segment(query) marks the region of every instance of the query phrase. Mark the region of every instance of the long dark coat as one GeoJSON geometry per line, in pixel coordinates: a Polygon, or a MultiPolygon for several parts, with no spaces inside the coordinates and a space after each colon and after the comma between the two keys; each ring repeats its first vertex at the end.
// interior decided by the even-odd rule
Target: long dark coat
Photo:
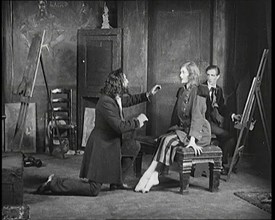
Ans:
{"type": "MultiPolygon", "coordinates": [[[[135,118],[130,119],[125,121],[121,119],[119,107],[115,99],[105,95],[102,95],[99,99],[95,111],[95,126],[88,140],[83,157],[79,178],[85,178],[100,183],[122,183],[121,158],[121,154],[122,134],[129,131],[139,128],[139,121],[135,118]]],[[[142,102],[149,101],[145,93],[141,93],[141,94],[125,96],[122,97],[122,107],[127,107],[138,104],[142,102]]]]}

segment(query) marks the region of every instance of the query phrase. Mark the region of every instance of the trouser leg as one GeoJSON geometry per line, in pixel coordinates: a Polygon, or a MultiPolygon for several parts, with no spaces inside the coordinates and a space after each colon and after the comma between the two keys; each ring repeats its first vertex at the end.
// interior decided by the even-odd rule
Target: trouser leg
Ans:
{"type": "Polygon", "coordinates": [[[231,152],[234,146],[234,139],[230,133],[226,130],[220,127],[214,123],[210,123],[211,127],[211,132],[216,135],[223,153],[222,162],[223,164],[227,164],[228,162],[228,156],[231,152]]]}
{"type": "Polygon", "coordinates": [[[133,164],[141,148],[140,143],[132,139],[124,139],[122,143],[122,156],[121,160],[122,174],[122,179],[124,180],[129,171],[133,164]]]}
{"type": "Polygon", "coordinates": [[[210,123],[211,127],[211,132],[216,135],[216,136],[220,138],[225,139],[229,138],[231,136],[229,132],[226,130],[220,127],[216,124],[212,122],[210,123]]]}
{"type": "Polygon", "coordinates": [[[129,172],[129,171],[132,166],[134,162],[134,157],[125,157],[123,156],[121,160],[122,168],[122,179],[124,180],[129,172]]]}
{"type": "Polygon", "coordinates": [[[233,137],[232,137],[228,139],[223,143],[223,155],[225,155],[222,162],[225,164],[229,163],[228,162],[228,156],[231,156],[233,151],[234,151],[235,141],[233,137]]]}
{"type": "Polygon", "coordinates": [[[90,196],[96,196],[99,194],[101,187],[102,184],[91,181],[84,181],[80,179],[66,178],[62,178],[56,177],[54,176],[50,184],[50,188],[52,192],[52,193],[56,194],[65,195],[71,195],[90,196]]]}

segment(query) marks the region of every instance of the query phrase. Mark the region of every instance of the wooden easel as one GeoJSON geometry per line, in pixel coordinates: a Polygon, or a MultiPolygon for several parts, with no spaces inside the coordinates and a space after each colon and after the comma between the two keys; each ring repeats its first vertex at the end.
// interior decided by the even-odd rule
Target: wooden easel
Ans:
{"type": "Polygon", "coordinates": [[[255,97],[260,112],[261,120],[263,124],[264,131],[267,145],[269,151],[269,155],[271,155],[271,149],[269,139],[268,130],[266,124],[266,119],[263,102],[261,94],[260,87],[268,53],[269,49],[264,49],[260,62],[258,69],[257,74],[253,79],[252,83],[246,103],[242,116],[241,121],[233,126],[237,129],[241,129],[240,130],[237,142],[233,156],[227,176],[227,181],[230,177],[230,175],[234,165],[235,167],[238,161],[239,161],[240,153],[243,150],[246,139],[249,131],[253,125],[252,117],[254,113],[256,104],[255,101],[255,97]]]}
{"type": "MultiPolygon", "coordinates": [[[[29,52],[27,59],[27,64],[23,76],[22,80],[18,88],[18,93],[21,97],[19,98],[21,103],[17,122],[12,142],[11,151],[13,151],[13,146],[18,144],[18,148],[22,154],[21,148],[25,130],[26,119],[30,100],[33,95],[33,92],[38,70],[39,61],[40,61],[42,69],[44,79],[47,91],[47,93],[51,109],[53,109],[52,103],[51,103],[49,91],[45,73],[42,58],[42,51],[43,47],[47,47],[43,43],[45,35],[45,29],[42,33],[38,33],[33,37],[29,52]]],[[[58,127],[56,125],[57,135],[59,140],[61,151],[62,157],[65,158],[65,153],[66,153],[64,140],[62,142],[58,127]]],[[[55,125],[57,124],[55,116],[52,110],[55,125]]],[[[50,155],[52,152],[50,149],[50,155]]]]}

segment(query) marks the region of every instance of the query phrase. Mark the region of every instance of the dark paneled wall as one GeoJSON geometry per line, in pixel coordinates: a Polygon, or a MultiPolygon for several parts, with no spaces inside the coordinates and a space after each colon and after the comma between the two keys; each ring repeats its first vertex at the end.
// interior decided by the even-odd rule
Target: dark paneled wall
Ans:
{"type": "MultiPolygon", "coordinates": [[[[219,83],[223,86],[226,97],[234,110],[241,114],[254,75],[255,75],[263,48],[271,48],[271,1],[246,0],[174,1],[143,1],[106,1],[109,8],[109,19],[112,27],[121,27],[123,31],[123,68],[130,81],[130,89],[133,93],[146,91],[155,83],[164,83],[163,94],[157,95],[151,103],[141,105],[134,109],[130,108],[126,112],[126,117],[141,112],[145,112],[148,106],[147,113],[153,123],[162,120],[165,126],[170,120],[169,108],[156,107],[155,100],[166,99],[160,102],[174,104],[175,97],[170,93],[164,96],[166,85],[176,82],[180,63],[186,59],[196,60],[199,64],[202,72],[208,63],[218,64],[221,68],[224,75],[219,83]],[[201,31],[203,46],[198,53],[192,53],[197,50],[184,50],[190,46],[195,49],[199,44],[195,41],[188,41],[195,44],[190,45],[184,36],[188,36],[191,30],[201,31]],[[190,26],[190,29],[178,29],[182,27],[188,27],[188,13],[195,18],[200,10],[202,11],[200,22],[190,26]],[[165,18],[178,17],[185,17],[187,20],[176,19],[177,23],[166,23],[165,18]],[[202,27],[207,29],[195,29],[206,22],[202,27]],[[160,18],[163,24],[159,24],[156,18],[160,18]],[[165,114],[158,114],[164,109],[165,114]],[[159,39],[165,40],[163,45],[159,39]],[[163,30],[169,28],[168,33],[163,30]],[[163,33],[162,37],[156,34],[163,33]],[[181,51],[190,51],[187,54],[181,51]]],[[[104,1],[47,1],[47,12],[39,9],[38,1],[3,1],[2,6],[2,53],[2,66],[4,87],[2,91],[4,96],[3,102],[19,102],[19,96],[15,93],[22,78],[28,51],[33,33],[38,30],[46,29],[46,41],[49,49],[45,56],[45,67],[48,83],[50,87],[64,86],[73,89],[74,109],[74,122],[76,107],[76,85],[77,67],[76,50],[77,46],[76,35],[78,28],[101,28],[102,17],[104,1]]],[[[41,68],[39,68],[32,101],[36,103],[37,109],[37,151],[43,151],[44,145],[44,115],[47,103],[47,95],[41,68]]],[[[262,85],[262,90],[269,127],[271,127],[271,51],[262,85]]],[[[249,147],[252,151],[266,148],[260,119],[257,115],[258,125],[253,132],[251,140],[256,138],[257,148],[249,147]]],[[[165,127],[156,129],[156,124],[154,130],[159,132],[164,131],[165,127]]]]}
{"type": "MultiPolygon", "coordinates": [[[[121,11],[123,34],[123,69],[129,81],[130,93],[139,93],[147,91],[147,70],[148,60],[147,56],[148,50],[148,11],[147,13],[148,1],[123,1],[121,5],[122,13],[121,11]]],[[[150,103],[145,103],[127,108],[124,111],[126,117],[130,117],[135,116],[141,112],[146,113],[146,105],[150,105],[150,103]]],[[[145,126],[137,132],[143,133],[145,132],[145,126]]]]}
{"type": "MultiPolygon", "coordinates": [[[[248,94],[252,81],[253,77],[256,76],[261,56],[264,48],[269,48],[270,51],[262,81],[261,90],[263,98],[265,113],[267,117],[266,123],[270,131],[271,129],[271,49],[271,44],[268,40],[270,37],[270,24],[271,20],[270,13],[271,1],[267,0],[263,1],[252,0],[248,1],[227,1],[227,18],[229,42],[228,58],[228,71],[226,88],[235,91],[234,96],[236,106],[234,110],[240,113],[242,113],[248,94]]],[[[268,158],[267,148],[261,120],[257,106],[253,118],[257,120],[254,130],[249,133],[248,143],[245,151],[249,153],[256,153],[265,154],[268,158]]]]}
{"type": "Polygon", "coordinates": [[[148,85],[151,86],[157,83],[162,85],[162,89],[154,100],[152,105],[148,106],[149,115],[152,120],[148,123],[148,132],[153,135],[157,136],[167,131],[170,125],[171,114],[176,100],[176,94],[178,89],[181,85],[179,76],[181,65],[189,61],[195,61],[201,72],[201,81],[205,78],[204,69],[211,63],[210,56],[212,49],[210,46],[211,21],[210,16],[210,1],[202,1],[151,1],[149,5],[149,23],[148,52],[149,56],[148,67],[148,85]]]}
{"type": "MultiPolygon", "coordinates": [[[[3,20],[5,28],[4,42],[5,48],[4,52],[6,56],[4,73],[6,73],[4,92],[5,94],[5,102],[20,102],[20,97],[17,93],[18,86],[21,81],[26,64],[27,56],[34,32],[46,30],[44,44],[48,47],[45,51],[43,59],[46,77],[49,88],[64,87],[73,89],[73,120],[75,123],[76,117],[76,91],[77,61],[76,57],[77,39],[77,29],[81,28],[90,29],[101,27],[104,1],[48,1],[44,5],[42,1],[6,1],[4,7],[5,19],[3,20]]],[[[39,66],[33,94],[31,102],[36,103],[37,113],[36,117],[37,123],[37,151],[44,151],[44,118],[47,107],[48,99],[44,80],[40,64],[39,66]]],[[[109,12],[109,18],[111,25],[117,25],[117,21],[116,2],[108,2],[109,12]]]]}

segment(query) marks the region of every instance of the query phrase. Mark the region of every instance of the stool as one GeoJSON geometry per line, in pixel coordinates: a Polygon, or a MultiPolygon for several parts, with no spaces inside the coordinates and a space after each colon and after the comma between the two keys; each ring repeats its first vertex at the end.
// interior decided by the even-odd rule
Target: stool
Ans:
{"type": "Polygon", "coordinates": [[[192,165],[200,163],[208,163],[209,165],[209,191],[214,192],[218,191],[220,176],[221,169],[222,165],[222,150],[217,146],[213,145],[209,145],[209,146],[204,147],[201,154],[197,156],[194,155],[194,150],[191,148],[178,148],[175,156],[174,161],[178,164],[179,168],[180,182],[180,192],[183,194],[188,192],[189,182],[191,172],[192,168],[192,165]]]}
{"type": "MultiPolygon", "coordinates": [[[[191,148],[178,148],[175,156],[174,160],[178,165],[179,169],[180,181],[180,193],[184,194],[188,193],[189,181],[192,169],[192,165],[203,163],[209,163],[209,189],[212,193],[218,191],[220,176],[222,165],[222,150],[218,146],[212,145],[204,147],[201,154],[197,156],[194,155],[194,150],[191,148]]],[[[141,146],[140,152],[136,160],[136,175],[138,178],[141,174],[141,170],[142,158],[143,153],[154,153],[156,149],[156,142],[154,137],[148,136],[137,136],[135,139],[140,142],[141,146]]]]}

